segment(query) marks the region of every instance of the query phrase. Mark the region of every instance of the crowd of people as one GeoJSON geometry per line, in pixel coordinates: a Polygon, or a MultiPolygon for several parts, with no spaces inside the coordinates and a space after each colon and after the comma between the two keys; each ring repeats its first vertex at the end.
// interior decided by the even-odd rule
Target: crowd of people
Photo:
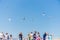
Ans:
{"type": "Polygon", "coordinates": [[[0,40],[13,40],[11,33],[9,36],[7,32],[5,35],[3,32],[0,32],[0,40]]]}
{"type": "Polygon", "coordinates": [[[19,33],[19,40],[52,40],[52,35],[47,32],[46,31],[43,35],[43,39],[40,35],[40,33],[35,31],[33,34],[33,32],[29,33],[27,38],[24,38],[22,33],[23,32],[19,33]]]}
{"type": "MultiPolygon", "coordinates": [[[[51,35],[47,32],[46,31],[43,35],[43,39],[40,35],[40,33],[35,31],[36,32],[31,32],[26,36],[28,37],[24,37],[22,32],[19,33],[19,36],[17,40],[52,40],[52,35],[51,35]]],[[[10,34],[6,33],[4,34],[2,31],[0,34],[0,40],[13,40],[12,34],[8,35],[10,34]]]]}

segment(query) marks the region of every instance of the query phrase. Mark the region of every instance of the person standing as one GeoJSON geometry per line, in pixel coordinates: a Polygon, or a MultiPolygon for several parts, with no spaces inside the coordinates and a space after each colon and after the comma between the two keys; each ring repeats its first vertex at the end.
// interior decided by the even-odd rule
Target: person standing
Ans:
{"type": "Polygon", "coordinates": [[[52,40],[52,35],[49,35],[49,40],[52,40]]]}
{"type": "Polygon", "coordinates": [[[22,33],[22,31],[19,35],[19,40],[20,40],[24,39],[21,37],[23,36],[22,33]]]}
{"type": "Polygon", "coordinates": [[[39,31],[37,34],[37,37],[41,36],[40,35],[39,31]]]}
{"type": "Polygon", "coordinates": [[[30,40],[30,34],[28,34],[28,40],[30,40]]]}
{"type": "Polygon", "coordinates": [[[33,40],[33,32],[31,32],[30,35],[30,40],[33,40]]]}
{"type": "Polygon", "coordinates": [[[40,35],[39,35],[36,40],[41,40],[41,39],[40,35]]]}
{"type": "Polygon", "coordinates": [[[3,38],[3,33],[1,31],[0,36],[0,40],[4,39],[3,38]]]}
{"type": "Polygon", "coordinates": [[[40,35],[39,31],[37,35],[37,40],[42,40],[40,36],[40,35]]]}
{"type": "Polygon", "coordinates": [[[3,37],[2,35],[2,40],[5,40],[5,36],[3,32],[2,31],[3,37]]]}
{"type": "Polygon", "coordinates": [[[33,40],[36,40],[36,36],[37,38],[36,33],[38,32],[35,31],[34,35],[33,33],[33,40]]]}
{"type": "Polygon", "coordinates": [[[43,40],[46,40],[46,35],[47,37],[46,31],[43,35],[43,40]]]}
{"type": "Polygon", "coordinates": [[[6,33],[5,38],[5,40],[9,40],[9,36],[8,33],[6,33]]]}
{"type": "Polygon", "coordinates": [[[44,39],[49,40],[49,35],[46,31],[46,38],[44,39]]]}
{"type": "Polygon", "coordinates": [[[10,40],[13,40],[12,35],[10,35],[10,40]]]}

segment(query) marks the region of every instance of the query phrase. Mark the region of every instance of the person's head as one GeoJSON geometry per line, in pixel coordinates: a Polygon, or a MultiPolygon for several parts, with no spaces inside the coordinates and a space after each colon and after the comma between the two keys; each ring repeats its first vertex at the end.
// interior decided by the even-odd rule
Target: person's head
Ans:
{"type": "Polygon", "coordinates": [[[22,34],[22,32],[18,33],[21,34],[22,34]]]}
{"type": "Polygon", "coordinates": [[[33,33],[32,31],[31,34],[33,33]]]}
{"type": "Polygon", "coordinates": [[[40,34],[39,31],[38,34],[40,34]]]}
{"type": "Polygon", "coordinates": [[[2,33],[3,35],[3,32],[2,33]]]}
{"type": "Polygon", "coordinates": [[[30,36],[30,34],[27,35],[30,36]]]}
{"type": "Polygon", "coordinates": [[[46,32],[46,35],[48,35],[48,32],[46,32]]]}
{"type": "Polygon", "coordinates": [[[39,36],[40,38],[40,35],[39,36]]]}
{"type": "Polygon", "coordinates": [[[38,33],[36,32],[38,31],[34,31],[34,34],[38,33]]]}
{"type": "Polygon", "coordinates": [[[12,37],[12,34],[9,36],[12,37]]]}
{"type": "Polygon", "coordinates": [[[8,33],[5,34],[8,35],[8,33]]]}
{"type": "Polygon", "coordinates": [[[22,32],[19,33],[22,34],[22,32]]]}

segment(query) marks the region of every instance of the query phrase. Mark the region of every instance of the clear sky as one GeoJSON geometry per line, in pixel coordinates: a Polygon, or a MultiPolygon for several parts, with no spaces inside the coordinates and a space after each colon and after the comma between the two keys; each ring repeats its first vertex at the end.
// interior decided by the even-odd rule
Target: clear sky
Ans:
{"type": "Polygon", "coordinates": [[[25,35],[30,32],[35,30],[40,32],[40,33],[42,36],[44,32],[54,33],[52,32],[54,32],[55,37],[60,37],[60,0],[0,0],[0,32],[5,32],[3,33],[7,32],[16,36],[18,36],[19,31],[20,32],[23,32],[24,36],[25,35]]]}

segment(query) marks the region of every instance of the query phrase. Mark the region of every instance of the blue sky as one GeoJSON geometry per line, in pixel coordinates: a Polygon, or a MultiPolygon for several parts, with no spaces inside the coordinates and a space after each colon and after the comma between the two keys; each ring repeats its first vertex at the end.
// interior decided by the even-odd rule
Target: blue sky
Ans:
{"type": "Polygon", "coordinates": [[[42,36],[44,32],[49,32],[50,34],[54,32],[55,37],[60,37],[60,30],[59,32],[60,28],[60,1],[58,0],[0,0],[0,32],[5,32],[3,33],[7,32],[14,35],[14,36],[18,36],[19,31],[20,32],[23,32],[24,35],[28,34],[30,32],[35,30],[40,32],[41,33],[41,37],[42,36]],[[25,18],[25,20],[22,19],[25,18]]]}

